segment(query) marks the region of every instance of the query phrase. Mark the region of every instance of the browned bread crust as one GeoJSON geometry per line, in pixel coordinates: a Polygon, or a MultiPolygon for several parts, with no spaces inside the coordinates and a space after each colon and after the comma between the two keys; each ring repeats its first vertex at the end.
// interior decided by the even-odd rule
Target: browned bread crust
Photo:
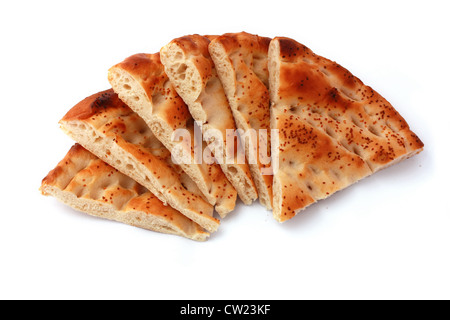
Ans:
{"type": "Polygon", "coordinates": [[[219,225],[219,221],[213,217],[213,207],[202,199],[201,193],[193,182],[181,169],[171,161],[171,154],[153,134],[148,126],[141,118],[119,99],[117,95],[110,89],[93,95],[78,103],[60,122],[62,129],[76,141],[101,159],[130,177],[148,189],[164,203],[171,206],[199,224],[210,232],[216,231],[219,225]]]}
{"type": "Polygon", "coordinates": [[[419,153],[423,148],[423,143],[410,129],[407,123],[386,99],[338,64],[314,53],[308,48],[292,39],[279,37],[271,42],[269,54],[270,88],[272,107],[272,128],[280,129],[280,144],[276,147],[279,151],[280,169],[275,176],[275,202],[274,215],[281,221],[291,218],[308,204],[324,198],[341,189],[381,169],[419,153]],[[308,201],[298,203],[292,199],[298,192],[286,195],[284,189],[291,184],[301,187],[301,194],[308,194],[308,201]]]}
{"type": "MultiPolygon", "coordinates": [[[[215,207],[220,216],[224,217],[235,208],[237,193],[224,174],[218,164],[214,163],[210,164],[196,157],[194,147],[195,143],[194,126],[194,121],[187,106],[177,93],[164,71],[164,67],[161,62],[159,53],[155,54],[147,54],[133,55],[110,69],[108,78],[113,88],[120,98],[128,104],[147,124],[155,135],[176,158],[183,149],[190,159],[180,162],[179,165],[197,185],[206,200],[215,207]],[[190,147],[181,141],[174,141],[173,136],[179,129],[186,130],[190,133],[191,140],[190,147]]],[[[207,153],[205,142],[201,148],[202,154],[207,153]]]]}
{"type": "Polygon", "coordinates": [[[246,133],[252,130],[258,134],[266,130],[269,138],[266,145],[257,140],[250,146],[247,139],[244,143],[246,150],[246,154],[252,174],[253,179],[257,187],[260,201],[268,209],[272,209],[272,191],[273,177],[271,173],[271,164],[264,163],[261,158],[262,150],[267,150],[265,157],[270,156],[270,107],[268,87],[268,78],[267,57],[269,44],[271,39],[243,32],[239,33],[231,33],[220,36],[210,42],[209,51],[214,63],[231,107],[237,127],[246,133]]]}
{"type": "Polygon", "coordinates": [[[205,141],[209,143],[216,158],[221,160],[220,164],[223,172],[234,187],[245,204],[250,205],[258,196],[256,187],[252,179],[250,170],[244,159],[239,159],[235,147],[239,141],[235,135],[236,125],[227,98],[208,50],[210,39],[216,37],[207,37],[199,35],[190,35],[175,39],[161,49],[161,60],[168,76],[177,92],[187,105],[192,116],[197,123],[201,124],[205,141]],[[226,155],[234,155],[231,164],[226,155]],[[230,135],[227,130],[232,132],[230,135]],[[212,132],[213,136],[209,136],[212,132]]]}
{"type": "Polygon", "coordinates": [[[202,241],[206,240],[209,235],[197,224],[169,206],[166,206],[145,188],[96,157],[79,144],[75,144],[60,163],[44,178],[40,189],[43,195],[52,196],[75,209],[94,216],[116,221],[142,228],[159,232],[179,235],[193,240],[202,241]]]}

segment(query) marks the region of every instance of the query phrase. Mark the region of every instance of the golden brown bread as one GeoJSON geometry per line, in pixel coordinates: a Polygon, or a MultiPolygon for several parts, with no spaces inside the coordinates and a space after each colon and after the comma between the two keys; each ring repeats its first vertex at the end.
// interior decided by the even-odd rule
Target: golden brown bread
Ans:
{"type": "Polygon", "coordinates": [[[147,124],[151,129],[156,137],[163,143],[176,159],[183,159],[178,164],[197,185],[207,201],[214,206],[220,216],[224,217],[235,208],[237,193],[224,174],[218,164],[204,161],[202,154],[212,154],[207,148],[205,143],[200,141],[201,145],[199,153],[193,148],[196,144],[194,138],[195,124],[187,106],[177,93],[164,71],[164,67],[160,60],[160,53],[155,54],[140,54],[131,56],[124,61],[112,67],[109,72],[108,78],[113,88],[120,98],[130,106],[147,124]],[[184,139],[175,140],[173,135],[177,133],[182,129],[189,134],[190,142],[184,139]]]}
{"type": "Polygon", "coordinates": [[[213,205],[222,218],[234,209],[237,195],[248,205],[259,196],[262,204],[273,211],[276,219],[281,222],[286,221],[311,204],[327,197],[380,170],[423,151],[423,143],[411,130],[403,117],[379,94],[338,64],[316,54],[303,45],[289,38],[278,37],[272,40],[243,32],[214,36],[191,35],[175,39],[156,54],[137,54],[109,69],[108,78],[113,88],[87,98],[71,109],[61,121],[62,130],[103,160],[76,145],[65,158],[43,181],[42,192],[56,197],[77,209],[99,216],[158,231],[177,234],[196,240],[205,240],[208,235],[201,227],[213,233],[219,226],[219,221],[213,217],[213,205]],[[248,164],[228,165],[223,141],[230,137],[226,130],[240,128],[248,164]],[[200,160],[194,139],[197,121],[204,133],[214,130],[220,134],[221,148],[209,149],[206,142],[216,145],[217,136],[207,136],[200,143],[200,160]],[[269,140],[261,141],[250,133],[251,129],[257,134],[267,132],[269,140]],[[174,141],[174,134],[181,129],[190,135],[174,141]],[[171,157],[183,158],[191,163],[174,164],[171,157]],[[203,162],[215,158],[222,159],[222,166],[203,162]],[[270,129],[279,131],[271,146],[270,129]]]}
{"type": "Polygon", "coordinates": [[[272,192],[273,176],[270,159],[270,107],[268,87],[268,81],[267,56],[270,39],[242,32],[233,34],[225,34],[212,40],[209,46],[209,50],[230,105],[237,127],[248,135],[244,136],[242,143],[245,147],[246,155],[254,181],[258,191],[260,202],[268,209],[272,209],[272,192]],[[257,136],[264,132],[268,133],[266,141],[260,141],[257,136]],[[252,130],[257,135],[251,135],[252,130]]]}
{"type": "Polygon", "coordinates": [[[291,218],[311,203],[324,198],[381,169],[419,153],[423,148],[423,144],[391,104],[375,91],[338,64],[313,53],[310,49],[291,39],[282,37],[273,39],[270,45],[269,56],[270,90],[272,106],[271,116],[272,128],[280,130],[280,140],[276,148],[279,153],[279,169],[274,178],[274,215],[280,222],[291,218]]]}
{"type": "Polygon", "coordinates": [[[116,221],[142,228],[163,233],[173,234],[199,241],[205,241],[209,235],[197,224],[169,206],[166,206],[151,193],[133,180],[99,159],[80,145],[76,144],[70,150],[61,162],[44,178],[40,189],[43,195],[52,196],[75,209],[97,217],[116,221]]]}
{"type": "Polygon", "coordinates": [[[258,196],[255,184],[252,179],[250,171],[245,159],[239,159],[235,147],[239,142],[236,134],[236,125],[222,85],[208,50],[210,38],[216,38],[197,35],[190,35],[175,39],[161,49],[161,61],[169,78],[177,92],[187,105],[192,116],[197,123],[201,125],[205,141],[209,143],[215,157],[219,160],[222,170],[237,192],[243,202],[249,206],[258,196]]]}
{"type": "Polygon", "coordinates": [[[144,121],[124,103],[120,99],[111,89],[93,95],[85,99],[72,108],[60,122],[62,129],[77,142],[101,159],[144,186],[164,203],[169,205],[200,225],[210,232],[216,231],[219,225],[219,221],[213,217],[213,207],[203,199],[201,193],[194,182],[176,165],[172,163],[170,153],[152,133],[150,129],[144,121]]]}

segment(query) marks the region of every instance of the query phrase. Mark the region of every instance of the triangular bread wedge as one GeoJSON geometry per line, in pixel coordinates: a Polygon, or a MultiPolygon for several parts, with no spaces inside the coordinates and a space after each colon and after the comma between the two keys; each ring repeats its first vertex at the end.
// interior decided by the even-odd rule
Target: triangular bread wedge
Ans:
{"type": "Polygon", "coordinates": [[[406,122],[388,101],[341,66],[334,62],[315,54],[305,46],[289,38],[276,38],[270,43],[269,58],[270,88],[272,107],[271,118],[273,128],[279,130],[279,144],[273,148],[279,151],[279,169],[274,178],[274,215],[277,220],[284,221],[291,218],[308,205],[318,200],[323,199],[340,190],[381,169],[417,154],[423,149],[423,143],[410,129],[406,122]]]}
{"type": "Polygon", "coordinates": [[[114,90],[124,102],[142,118],[152,130],[154,135],[160,140],[178,161],[177,162],[180,166],[191,178],[197,185],[207,201],[213,206],[222,218],[234,210],[237,198],[237,193],[220,168],[211,157],[211,152],[207,148],[206,143],[201,140],[198,143],[199,147],[195,148],[196,144],[195,137],[195,124],[187,106],[173,87],[165,72],[158,53],[156,54],[136,54],[109,69],[108,78],[114,90]],[[203,158],[204,154],[209,155],[208,162],[203,158]],[[180,137],[175,136],[181,133],[180,137]]]}
{"type": "Polygon", "coordinates": [[[79,211],[95,216],[158,232],[177,235],[198,241],[205,241],[209,235],[197,224],[169,206],[165,205],[146,189],[127,176],[121,173],[98,158],[77,143],[70,150],[61,162],[44,178],[40,189],[43,195],[55,197],[65,204],[79,211]]]}
{"type": "Polygon", "coordinates": [[[177,92],[187,105],[192,116],[197,123],[201,125],[205,141],[209,143],[216,159],[218,159],[223,172],[234,187],[244,204],[249,205],[258,198],[258,194],[245,158],[239,159],[239,153],[234,150],[238,147],[239,138],[236,134],[236,125],[223,88],[208,50],[211,36],[191,35],[175,39],[160,50],[161,60],[165,68],[166,73],[171,81],[177,92]]]}
{"type": "Polygon", "coordinates": [[[258,191],[260,202],[268,209],[272,209],[272,195],[273,173],[271,169],[270,153],[271,149],[270,142],[270,107],[268,87],[268,76],[267,61],[268,47],[271,39],[257,36],[243,32],[235,34],[226,34],[213,39],[209,46],[209,51],[229,102],[237,126],[244,134],[241,138],[246,151],[246,155],[252,175],[258,191]],[[265,141],[260,139],[260,134],[268,134],[265,141]]]}
{"type": "Polygon", "coordinates": [[[141,118],[119,99],[117,95],[110,89],[93,95],[80,102],[69,111],[60,122],[61,128],[73,139],[98,157],[148,189],[165,204],[169,205],[200,225],[210,232],[216,231],[219,226],[219,221],[213,217],[213,207],[203,199],[196,185],[178,166],[173,164],[170,153],[152,133],[149,127],[141,118]]]}

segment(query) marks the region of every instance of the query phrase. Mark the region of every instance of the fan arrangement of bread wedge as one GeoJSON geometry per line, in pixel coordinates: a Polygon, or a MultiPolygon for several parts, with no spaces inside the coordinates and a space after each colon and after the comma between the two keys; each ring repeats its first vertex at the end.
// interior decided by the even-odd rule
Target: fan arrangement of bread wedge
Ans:
{"type": "Polygon", "coordinates": [[[76,143],[41,183],[42,195],[51,195],[74,209],[95,216],[158,232],[173,234],[197,241],[205,241],[235,207],[238,198],[247,206],[258,200],[280,223],[289,220],[310,205],[333,194],[378,171],[413,156],[423,150],[423,143],[410,129],[407,123],[388,101],[340,65],[316,54],[304,45],[286,37],[268,38],[242,32],[213,36],[190,35],[172,40],[157,53],[132,55],[109,69],[107,75],[111,88],[86,98],[70,109],[60,122],[61,127],[76,143]],[[201,141],[197,141],[195,132],[201,132],[201,141]],[[205,153],[210,155],[210,162],[204,159],[205,153]],[[266,133],[266,139],[261,139],[261,132],[266,133]],[[175,139],[179,131],[185,134],[175,139]]]}

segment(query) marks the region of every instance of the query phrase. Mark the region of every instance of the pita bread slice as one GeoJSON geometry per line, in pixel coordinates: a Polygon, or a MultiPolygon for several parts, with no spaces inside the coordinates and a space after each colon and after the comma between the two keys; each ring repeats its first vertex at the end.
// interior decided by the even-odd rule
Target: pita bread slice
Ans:
{"type": "Polygon", "coordinates": [[[166,206],[145,188],[96,157],[77,143],[70,150],[63,160],[44,178],[40,189],[43,195],[56,197],[60,201],[77,210],[95,216],[158,232],[177,235],[198,241],[204,241],[210,236],[200,226],[169,206],[166,206]]]}
{"type": "Polygon", "coordinates": [[[219,165],[215,163],[210,151],[201,139],[198,143],[195,139],[195,123],[186,105],[173,87],[160,60],[160,53],[155,54],[138,54],[130,57],[110,69],[108,78],[114,90],[124,102],[142,118],[151,129],[154,135],[161,141],[177,160],[179,165],[197,185],[204,197],[216,210],[222,218],[235,209],[237,193],[222,171],[219,165]],[[208,159],[204,160],[204,155],[210,155],[208,159]],[[178,137],[179,132],[183,135],[178,137]]]}
{"type": "Polygon", "coordinates": [[[245,159],[239,159],[236,150],[238,139],[234,119],[221,83],[208,50],[211,36],[190,35],[175,39],[161,49],[161,60],[165,68],[166,73],[178,93],[187,105],[192,116],[197,123],[201,125],[205,141],[209,143],[216,159],[221,159],[220,163],[222,170],[237,192],[243,202],[248,206],[257,199],[258,194],[249,169],[245,159]],[[228,155],[232,155],[231,162],[227,159],[228,155]]]}
{"type": "Polygon", "coordinates": [[[169,205],[210,232],[216,231],[219,225],[219,221],[213,217],[213,207],[203,199],[195,183],[182,171],[180,167],[173,164],[170,153],[152,133],[144,121],[126,105],[122,102],[116,94],[110,89],[93,95],[83,100],[70,110],[60,122],[62,129],[78,143],[104,161],[145,187],[160,200],[165,204],[169,205]]]}
{"type": "Polygon", "coordinates": [[[274,179],[274,216],[280,221],[284,221],[292,217],[313,202],[327,197],[334,193],[379,170],[416,154],[422,150],[423,144],[396,110],[380,95],[338,64],[315,54],[305,46],[289,38],[276,38],[270,43],[269,58],[270,90],[272,105],[272,128],[280,129],[280,142],[276,147],[279,153],[279,170],[274,179]]]}
{"type": "Polygon", "coordinates": [[[246,155],[252,175],[258,191],[260,202],[268,209],[272,209],[272,194],[273,174],[269,157],[271,149],[270,142],[270,107],[268,87],[268,80],[267,57],[270,39],[242,32],[235,34],[226,34],[212,40],[209,46],[209,51],[229,102],[238,129],[245,133],[241,138],[245,147],[246,155]],[[265,141],[259,139],[259,134],[268,133],[265,141]]]}

